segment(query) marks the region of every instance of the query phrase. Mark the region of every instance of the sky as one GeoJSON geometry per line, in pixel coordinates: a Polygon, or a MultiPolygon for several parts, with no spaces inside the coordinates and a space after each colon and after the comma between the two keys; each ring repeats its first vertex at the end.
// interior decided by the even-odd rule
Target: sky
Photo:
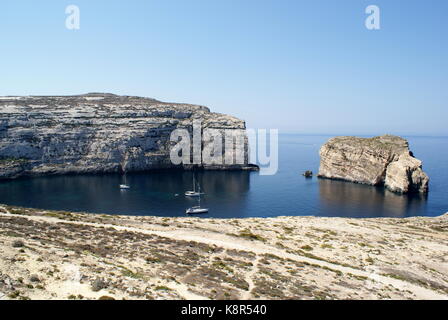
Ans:
{"type": "Polygon", "coordinates": [[[448,135],[448,0],[302,0],[130,0],[126,1],[108,0],[2,0],[0,4],[0,95],[64,95],[99,92],[150,97],[169,102],[182,102],[206,105],[213,111],[234,115],[245,120],[249,128],[279,129],[280,133],[293,132],[308,134],[355,134],[448,135]],[[380,30],[368,30],[365,26],[367,5],[376,5],[380,10],[380,30]],[[70,4],[80,8],[80,30],[66,29],[66,8],[70,4]]]}

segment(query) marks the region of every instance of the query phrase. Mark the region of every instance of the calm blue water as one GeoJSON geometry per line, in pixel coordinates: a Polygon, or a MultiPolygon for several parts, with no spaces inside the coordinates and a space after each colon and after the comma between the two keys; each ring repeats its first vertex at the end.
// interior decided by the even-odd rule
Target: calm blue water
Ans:
{"type": "MultiPolygon", "coordinates": [[[[424,169],[431,178],[429,197],[396,195],[381,188],[360,185],[346,182],[304,178],[301,173],[306,170],[318,171],[319,161],[318,150],[331,136],[280,135],[279,160],[279,172],[273,176],[261,176],[256,172],[206,172],[198,173],[198,179],[206,194],[201,203],[210,209],[210,213],[201,217],[233,218],[238,217],[269,217],[287,215],[301,215],[355,217],[379,217],[436,216],[448,211],[448,172],[446,164],[448,157],[448,138],[420,137],[406,137],[416,157],[423,160],[424,169]]],[[[195,204],[196,200],[185,198],[182,193],[191,189],[192,179],[192,172],[155,172],[128,174],[127,181],[133,189],[124,191],[117,189],[123,178],[115,174],[104,175],[62,176],[31,178],[0,182],[0,203],[29,207],[62,210],[117,214],[171,216],[185,216],[185,208],[195,204]]]]}

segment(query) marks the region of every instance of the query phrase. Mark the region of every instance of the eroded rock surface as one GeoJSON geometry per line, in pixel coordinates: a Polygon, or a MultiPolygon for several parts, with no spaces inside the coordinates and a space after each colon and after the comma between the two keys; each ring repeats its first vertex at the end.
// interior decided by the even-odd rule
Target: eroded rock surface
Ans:
{"type": "Polygon", "coordinates": [[[183,218],[123,216],[64,212],[13,207],[0,204],[0,299],[106,299],[219,299],[292,299],[296,300],[313,299],[448,299],[448,285],[447,261],[448,253],[448,216],[430,217],[360,219],[312,217],[308,216],[265,218],[227,219],[224,224],[222,219],[183,218]],[[23,247],[14,247],[13,243],[18,240],[23,242],[23,247]],[[35,275],[39,281],[32,281],[29,275],[35,275]]]}
{"type": "MultiPolygon", "coordinates": [[[[243,169],[252,168],[248,166],[247,141],[244,121],[228,115],[213,113],[206,107],[197,105],[160,102],[154,99],[108,94],[93,93],[79,96],[48,96],[0,97],[0,178],[12,178],[22,175],[135,171],[177,167],[170,162],[170,134],[175,128],[186,128],[191,134],[193,120],[201,120],[202,128],[230,132],[236,136],[243,135],[245,141],[243,145],[244,164],[217,164],[204,165],[204,169],[243,169]]],[[[203,147],[210,142],[202,140],[203,147]]]]}
{"type": "Polygon", "coordinates": [[[371,138],[364,138],[345,136],[332,138],[326,144],[321,147],[320,152],[321,159],[319,173],[319,177],[334,179],[339,179],[348,181],[372,185],[383,185],[391,191],[401,193],[406,193],[417,192],[424,193],[428,192],[429,177],[422,171],[422,162],[414,157],[410,151],[408,141],[398,136],[387,135],[371,138]]]}

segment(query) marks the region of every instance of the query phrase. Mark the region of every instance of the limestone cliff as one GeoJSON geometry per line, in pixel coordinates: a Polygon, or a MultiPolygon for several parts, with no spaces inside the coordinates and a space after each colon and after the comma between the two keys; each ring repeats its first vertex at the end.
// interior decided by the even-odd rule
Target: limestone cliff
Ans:
{"type": "Polygon", "coordinates": [[[371,138],[362,138],[345,136],[332,138],[325,144],[321,147],[320,152],[321,161],[320,162],[319,177],[344,180],[359,183],[374,185],[383,185],[393,192],[404,193],[418,192],[425,193],[428,191],[429,178],[422,170],[422,164],[420,160],[414,158],[407,141],[401,137],[388,135],[371,138]]]}
{"type": "Polygon", "coordinates": [[[78,96],[48,96],[0,97],[0,178],[11,178],[24,175],[134,171],[180,167],[189,168],[188,165],[175,166],[171,163],[169,155],[170,147],[174,144],[170,140],[170,134],[174,129],[184,128],[192,132],[192,123],[194,119],[202,120],[202,128],[210,128],[218,130],[228,130],[245,136],[244,155],[244,163],[235,165],[203,165],[203,169],[249,169],[247,153],[247,139],[245,135],[245,122],[231,116],[211,112],[207,107],[189,104],[167,103],[148,98],[94,93],[78,96]]]}

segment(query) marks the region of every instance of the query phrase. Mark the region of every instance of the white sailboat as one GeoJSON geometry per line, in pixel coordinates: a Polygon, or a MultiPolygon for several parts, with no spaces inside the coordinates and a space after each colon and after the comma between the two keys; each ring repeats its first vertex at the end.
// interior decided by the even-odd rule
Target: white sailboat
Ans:
{"type": "Polygon", "coordinates": [[[197,214],[208,213],[209,209],[207,208],[202,208],[200,202],[201,197],[199,196],[201,195],[200,191],[200,187],[199,185],[198,205],[190,208],[186,209],[186,214],[197,214]]]}
{"type": "Polygon", "coordinates": [[[200,193],[200,188],[198,193],[196,190],[196,188],[195,175],[193,171],[193,191],[187,191],[185,192],[185,196],[192,197],[198,197],[202,194],[204,194],[205,193],[200,193]]]}
{"type": "Polygon", "coordinates": [[[119,188],[123,190],[130,189],[130,187],[126,182],[126,172],[124,175],[124,184],[120,184],[119,187],[119,188]]]}

